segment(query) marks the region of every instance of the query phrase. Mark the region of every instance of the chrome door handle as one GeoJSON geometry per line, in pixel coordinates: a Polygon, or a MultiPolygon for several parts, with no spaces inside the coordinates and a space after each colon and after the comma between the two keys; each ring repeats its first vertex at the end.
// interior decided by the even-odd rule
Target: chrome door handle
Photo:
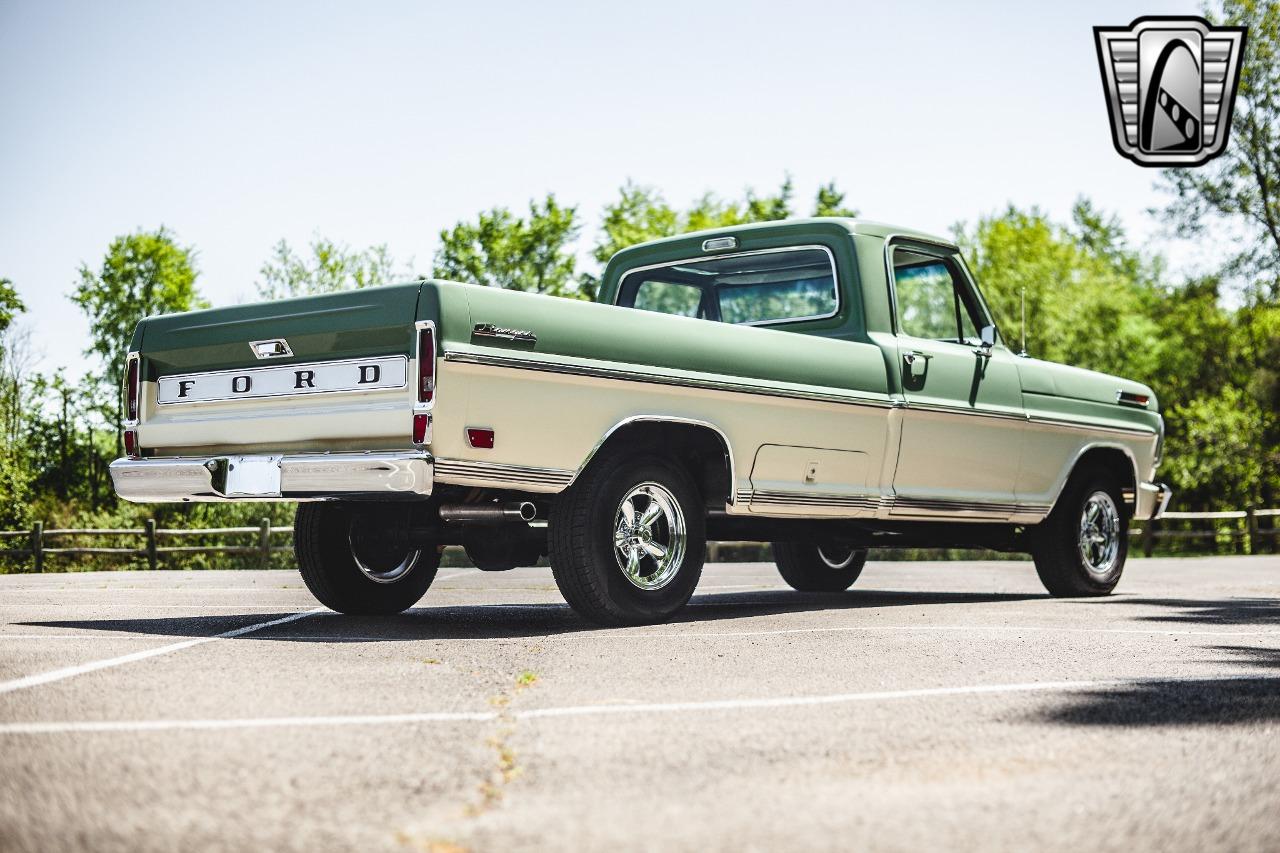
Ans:
{"type": "Polygon", "coordinates": [[[902,354],[902,358],[907,370],[908,375],[913,378],[918,378],[924,375],[927,368],[928,360],[932,358],[932,355],[916,351],[907,351],[902,354]]]}

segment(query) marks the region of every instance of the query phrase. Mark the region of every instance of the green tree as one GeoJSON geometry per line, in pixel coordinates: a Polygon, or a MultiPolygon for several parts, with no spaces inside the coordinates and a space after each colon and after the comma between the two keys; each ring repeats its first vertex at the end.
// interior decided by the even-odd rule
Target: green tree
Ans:
{"type": "Polygon", "coordinates": [[[433,273],[435,277],[509,289],[573,297],[587,297],[575,275],[576,259],[572,245],[579,232],[576,208],[561,205],[551,193],[542,202],[530,201],[527,218],[500,207],[481,212],[474,222],[460,222],[452,228],[440,232],[440,246],[434,257],[433,273]]]}
{"type": "Polygon", "coordinates": [[[17,315],[26,309],[9,279],[0,279],[0,497],[0,529],[23,528],[30,522],[31,478],[27,461],[20,445],[20,428],[24,409],[22,397],[23,385],[21,355],[18,351],[21,343],[14,333],[12,324],[17,315]]]}
{"type": "Polygon", "coordinates": [[[185,311],[203,305],[195,286],[197,276],[193,248],[180,246],[168,228],[162,227],[155,231],[140,231],[113,239],[99,270],[82,265],[79,271],[79,282],[71,298],[86,314],[90,323],[91,344],[85,354],[101,357],[103,369],[100,379],[103,399],[113,400],[117,424],[123,420],[123,382],[124,356],[137,322],[147,315],[185,311]]]}
{"type": "Polygon", "coordinates": [[[1257,506],[1262,498],[1266,460],[1263,415],[1249,395],[1239,388],[1227,386],[1165,411],[1170,422],[1162,474],[1178,492],[1180,504],[1225,509],[1257,506]]]}
{"type": "Polygon", "coordinates": [[[820,186],[815,197],[813,215],[820,217],[858,217],[858,210],[844,206],[846,194],[837,188],[835,181],[831,181],[826,184],[820,186]]]}
{"type": "Polygon", "coordinates": [[[260,279],[256,286],[259,297],[268,300],[327,293],[390,284],[398,278],[411,279],[411,273],[397,274],[395,262],[386,244],[374,245],[362,250],[355,250],[324,237],[315,237],[309,245],[307,256],[297,252],[283,238],[273,247],[271,256],[260,268],[260,279]]]}
{"type": "Polygon", "coordinates": [[[4,333],[9,327],[17,314],[25,310],[25,306],[18,296],[10,280],[6,278],[0,278],[0,334],[4,333]]]}
{"type": "Polygon", "coordinates": [[[1229,244],[1241,247],[1227,266],[1227,272],[1244,280],[1252,293],[1280,300],[1280,3],[1275,0],[1225,0],[1220,10],[1207,9],[1207,16],[1216,23],[1248,26],[1248,34],[1228,146],[1221,156],[1196,169],[1166,169],[1158,185],[1175,196],[1162,215],[1185,237],[1203,235],[1209,227],[1224,225],[1244,235],[1235,234],[1229,244]]]}
{"type": "MultiPolygon", "coordinates": [[[[600,233],[592,249],[594,259],[603,265],[618,251],[641,242],[684,233],[748,223],[785,219],[792,215],[793,181],[788,175],[774,193],[761,195],[749,187],[741,200],[726,200],[712,193],[706,193],[685,210],[676,209],[653,187],[638,185],[629,181],[620,188],[618,199],[605,207],[600,233]]],[[[856,211],[844,206],[844,196],[833,181],[818,188],[813,207],[814,216],[856,216],[856,211]]]]}

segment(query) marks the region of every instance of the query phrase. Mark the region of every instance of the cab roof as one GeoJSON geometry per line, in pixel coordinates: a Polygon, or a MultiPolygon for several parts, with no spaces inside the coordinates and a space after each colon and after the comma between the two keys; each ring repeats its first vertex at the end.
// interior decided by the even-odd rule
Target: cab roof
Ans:
{"type": "Polygon", "coordinates": [[[701,230],[643,242],[618,251],[609,261],[602,277],[602,284],[598,298],[607,302],[613,300],[621,273],[637,267],[707,255],[702,242],[718,237],[737,237],[739,246],[724,252],[749,251],[788,245],[810,238],[825,237],[829,239],[852,236],[865,236],[883,240],[891,236],[908,237],[958,251],[954,241],[914,229],[868,220],[846,217],[812,217],[778,220],[701,230]]]}

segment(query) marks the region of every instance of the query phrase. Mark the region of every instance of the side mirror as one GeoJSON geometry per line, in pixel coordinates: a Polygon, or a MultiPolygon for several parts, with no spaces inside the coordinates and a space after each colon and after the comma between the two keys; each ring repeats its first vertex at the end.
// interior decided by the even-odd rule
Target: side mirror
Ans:
{"type": "Polygon", "coordinates": [[[979,331],[980,345],[973,350],[978,356],[990,358],[992,349],[996,343],[997,331],[995,325],[986,325],[979,331]]]}

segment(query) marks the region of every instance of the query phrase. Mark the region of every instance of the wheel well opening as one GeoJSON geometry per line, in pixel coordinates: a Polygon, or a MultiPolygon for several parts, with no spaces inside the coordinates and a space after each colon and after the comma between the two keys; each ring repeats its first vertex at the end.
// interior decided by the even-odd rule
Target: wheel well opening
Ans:
{"type": "Polygon", "coordinates": [[[1121,449],[1110,447],[1098,447],[1086,451],[1078,460],[1071,474],[1072,481],[1086,472],[1101,470],[1116,477],[1120,484],[1125,512],[1131,517],[1136,508],[1136,492],[1137,486],[1135,469],[1131,458],[1121,449]]]}
{"type": "Polygon", "coordinates": [[[596,451],[589,461],[588,465],[615,453],[654,453],[680,462],[692,477],[707,507],[721,507],[730,500],[732,489],[730,452],[725,439],[712,427],[696,424],[654,420],[631,422],[615,430],[596,451]]]}

